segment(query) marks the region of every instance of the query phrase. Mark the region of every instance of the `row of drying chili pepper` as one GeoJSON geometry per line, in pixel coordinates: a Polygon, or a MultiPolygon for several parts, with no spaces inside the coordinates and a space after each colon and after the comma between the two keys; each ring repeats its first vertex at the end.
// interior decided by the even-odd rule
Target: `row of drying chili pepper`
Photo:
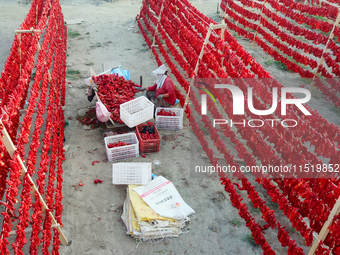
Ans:
{"type": "MultiPolygon", "coordinates": [[[[35,136],[44,122],[42,115],[46,106],[46,99],[47,86],[49,77],[46,70],[50,69],[52,77],[50,82],[49,103],[47,110],[47,128],[45,132],[43,156],[52,141],[52,149],[49,173],[46,198],[48,207],[56,209],[56,218],[60,224],[61,211],[62,172],[61,163],[64,158],[62,149],[63,137],[63,117],[62,108],[59,102],[65,102],[63,89],[66,89],[64,83],[66,52],[66,43],[65,28],[59,2],[47,3],[43,5],[41,1],[33,1],[32,6],[33,10],[29,12],[26,20],[30,27],[21,26],[22,29],[29,29],[34,26],[38,30],[44,31],[47,19],[49,20],[40,52],[37,59],[37,70],[34,82],[31,89],[31,94],[19,137],[15,141],[17,149],[11,163],[11,171],[8,190],[6,194],[6,202],[2,204],[7,207],[3,220],[0,244],[1,253],[8,254],[7,245],[8,234],[12,227],[11,218],[15,216],[14,205],[20,184],[21,166],[17,159],[17,155],[24,159],[24,147],[28,142],[32,120],[32,116],[39,93],[40,80],[43,79],[40,98],[38,105],[38,115],[35,124],[35,136]],[[58,164],[57,193],[54,188],[55,172],[54,168],[58,159],[58,164]],[[53,71],[49,67],[53,61],[53,71]],[[55,195],[55,204],[51,198],[55,195]],[[59,91],[62,96],[59,101],[59,91]],[[53,139],[48,138],[53,133],[53,139]],[[45,73],[41,73],[44,67],[45,73]]],[[[30,155],[27,165],[28,170],[23,179],[23,188],[21,192],[21,206],[19,210],[16,239],[12,246],[15,254],[23,254],[22,250],[27,241],[25,235],[25,230],[29,222],[28,210],[32,207],[30,193],[32,184],[30,181],[29,176],[35,173],[36,153],[39,144],[32,141],[30,155]]],[[[8,101],[3,101],[6,116],[3,120],[6,126],[7,122],[13,124],[12,129],[16,129],[16,109],[21,109],[28,93],[28,86],[19,81],[18,92],[15,102],[10,96],[8,101]]],[[[40,35],[32,32],[32,37],[21,42],[22,49],[28,48],[23,58],[27,63],[22,62],[22,70],[21,81],[29,81],[35,58],[34,56],[40,35]]],[[[32,230],[30,252],[37,255],[37,248],[40,242],[38,236],[41,230],[42,216],[42,205],[36,192],[35,196],[34,211],[32,217],[32,230]]],[[[49,254],[49,249],[51,237],[51,222],[47,210],[42,238],[43,246],[42,254],[49,254]]],[[[59,233],[54,228],[53,254],[59,254],[59,233]]],[[[44,155],[38,174],[42,172],[47,173],[48,162],[44,155]]],[[[40,193],[45,192],[41,182],[39,187],[40,193]]],[[[16,132],[8,128],[10,135],[16,132]]]]}
{"type": "MultiPolygon", "coordinates": [[[[290,48],[286,46],[269,34],[263,29],[245,19],[244,15],[240,16],[232,9],[241,9],[237,12],[249,12],[254,19],[257,19],[256,15],[244,9],[235,3],[227,0],[221,4],[222,5],[227,14],[244,26],[254,29],[277,48],[286,54],[292,56],[295,61],[306,65],[310,65],[313,68],[317,67],[317,62],[304,56],[290,48]],[[225,5],[226,1],[230,6],[230,8],[225,5]]],[[[311,78],[315,75],[282,55],[277,51],[265,43],[257,36],[255,34],[245,30],[232,23],[228,19],[227,23],[230,28],[251,40],[253,40],[269,54],[273,56],[276,60],[286,65],[290,71],[299,73],[302,77],[311,78]]],[[[304,51],[321,58],[322,50],[316,47],[311,46],[298,40],[293,37],[288,35],[265,19],[261,19],[261,23],[271,31],[281,36],[281,40],[288,42],[293,46],[295,46],[300,49],[305,49],[304,51]]],[[[319,81],[315,86],[322,92],[326,99],[334,103],[335,106],[339,108],[340,104],[336,92],[339,88],[340,84],[331,80],[327,80],[329,84],[327,85],[323,82],[319,81]]],[[[338,57],[339,47],[330,39],[329,47],[337,57],[334,61],[330,53],[323,54],[325,62],[335,75],[340,76],[340,67],[338,63],[338,57]]],[[[324,66],[320,65],[318,71],[322,76],[330,78],[333,77],[324,66]]],[[[325,44],[329,37],[314,35],[308,38],[312,40],[320,40],[322,37],[325,44]]],[[[272,15],[271,18],[276,17],[281,20],[282,18],[273,13],[268,9],[264,8],[264,13],[267,15],[272,15]]],[[[310,30],[307,30],[310,34],[310,30]]]]}

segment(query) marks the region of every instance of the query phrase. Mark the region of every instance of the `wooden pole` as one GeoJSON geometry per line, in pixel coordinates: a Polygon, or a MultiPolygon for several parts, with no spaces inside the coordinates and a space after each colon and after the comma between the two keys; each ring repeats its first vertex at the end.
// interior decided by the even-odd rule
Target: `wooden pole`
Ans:
{"type": "MultiPolygon", "coordinates": [[[[89,67],[90,71],[91,78],[93,76],[97,76],[97,75],[91,67],[89,67]]],[[[101,102],[100,98],[96,90],[94,89],[93,89],[95,93],[96,98],[98,102],[101,102]]],[[[110,122],[114,125],[112,126],[115,126],[115,122],[113,121],[111,117],[109,118],[110,122]]],[[[92,79],[90,80],[91,84],[93,82],[92,79]]]]}
{"type": "MultiPolygon", "coordinates": [[[[177,0],[175,2],[176,7],[175,5],[176,9],[176,16],[177,20],[181,21],[180,20],[178,16],[178,10],[179,8],[177,6],[177,0]]],[[[179,53],[182,57],[183,53],[180,48],[179,48],[177,44],[176,43],[176,48],[179,52],[179,53]]],[[[180,31],[178,28],[178,38],[180,35],[180,31]]]]}
{"type": "MultiPolygon", "coordinates": [[[[221,36],[222,42],[224,42],[225,30],[225,28],[222,28],[221,31],[221,36]]],[[[221,66],[224,71],[226,71],[226,69],[223,65],[224,59],[226,58],[222,57],[221,60],[221,66]]],[[[225,21],[223,17],[222,22],[222,24],[225,24],[225,21]]]]}
{"type": "Polygon", "coordinates": [[[199,63],[202,58],[204,53],[205,47],[206,46],[208,42],[213,29],[212,26],[212,24],[211,23],[209,27],[204,41],[198,58],[196,64],[191,80],[190,84],[186,98],[184,107],[188,104],[189,100],[189,96],[191,88],[194,84],[194,78],[196,77],[198,70],[199,63]]]}
{"type": "MultiPolygon", "coordinates": [[[[30,233],[34,230],[32,228],[26,228],[25,233],[30,233]]],[[[14,230],[10,232],[9,233],[10,237],[11,235],[15,235],[16,233],[16,231],[14,230]]],[[[57,225],[52,225],[51,228],[59,227],[61,225],[59,224],[55,224],[57,225]]]]}
{"type": "Polygon", "coordinates": [[[338,215],[340,211],[340,198],[338,198],[338,199],[332,210],[329,215],[328,219],[324,224],[317,238],[317,240],[315,240],[308,254],[309,255],[313,255],[318,246],[320,241],[324,241],[326,237],[329,232],[329,227],[333,221],[334,216],[338,215]]]}
{"type": "Polygon", "coordinates": [[[19,33],[18,32],[17,36],[19,43],[18,51],[19,55],[19,71],[21,77],[22,72],[21,67],[21,63],[22,59],[21,54],[21,34],[19,33]]]}
{"type": "Polygon", "coordinates": [[[204,41],[198,58],[196,64],[193,74],[191,78],[190,84],[186,98],[184,107],[188,104],[189,100],[189,96],[191,88],[194,84],[194,78],[196,77],[198,70],[200,59],[201,61],[205,50],[205,46],[208,44],[210,36],[212,32],[212,30],[217,29],[223,29],[227,28],[227,24],[223,23],[222,24],[218,24],[216,25],[210,24],[204,41]]]}
{"type": "MultiPolygon", "coordinates": [[[[3,137],[1,138],[3,143],[12,159],[16,150],[16,149],[5,127],[4,126],[3,123],[0,119],[0,125],[2,125],[3,127],[2,131],[3,137]]],[[[57,228],[59,233],[59,238],[62,245],[69,245],[70,243],[65,236],[62,231],[60,226],[55,219],[52,212],[48,212],[50,213],[45,217],[51,217],[52,223],[53,226],[54,224],[57,228]]],[[[30,175],[28,175],[29,180],[32,185],[31,186],[31,194],[38,194],[38,198],[34,198],[36,199],[40,199],[40,200],[42,204],[42,209],[45,213],[48,208],[40,193],[34,183],[30,175]]],[[[17,155],[17,158],[22,168],[22,176],[23,176],[27,173],[27,169],[19,155],[17,155]]]]}
{"type": "Polygon", "coordinates": [[[321,56],[321,59],[318,65],[317,66],[315,73],[314,73],[312,82],[310,86],[309,91],[312,91],[312,89],[315,83],[315,78],[319,72],[318,71],[319,67],[323,64],[324,60],[324,54],[326,54],[329,48],[328,49],[329,42],[333,39],[334,35],[334,31],[337,26],[339,25],[340,19],[340,11],[338,11],[338,15],[331,32],[321,56]]]}
{"type": "Polygon", "coordinates": [[[158,32],[158,27],[160,23],[161,16],[164,8],[164,0],[162,2],[162,4],[158,18],[156,27],[155,32],[153,37],[153,41],[151,47],[150,56],[151,58],[152,52],[152,47],[155,47],[155,38],[158,32]]]}
{"type": "Polygon", "coordinates": [[[18,34],[21,33],[36,33],[41,32],[41,30],[33,29],[29,30],[14,30],[14,32],[18,34]]]}
{"type": "Polygon", "coordinates": [[[38,5],[36,5],[36,27],[38,23],[37,21],[38,17],[37,18],[38,14],[38,5]]]}
{"type": "Polygon", "coordinates": [[[36,30],[32,28],[31,30],[14,30],[15,34],[17,34],[17,37],[19,41],[19,44],[18,51],[20,64],[19,62],[19,71],[21,77],[22,70],[22,66],[21,62],[22,58],[21,43],[21,33],[30,33],[41,32],[41,30],[36,30]]]}

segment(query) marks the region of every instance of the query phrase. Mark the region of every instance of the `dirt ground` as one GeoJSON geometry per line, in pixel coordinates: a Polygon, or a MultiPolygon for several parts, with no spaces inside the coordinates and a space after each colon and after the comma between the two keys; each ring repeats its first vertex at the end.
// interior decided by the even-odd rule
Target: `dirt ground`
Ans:
{"type": "MultiPolygon", "coordinates": [[[[150,74],[158,65],[150,53],[141,34],[134,32],[135,18],[140,10],[142,0],[118,0],[111,3],[101,0],[60,0],[69,32],[68,40],[67,65],[68,70],[80,71],[79,77],[73,75],[67,76],[67,91],[65,115],[69,124],[65,131],[66,140],[64,144],[69,146],[64,164],[63,206],[63,231],[72,244],[60,247],[60,254],[94,254],[98,255],[115,254],[261,254],[262,250],[249,242],[250,231],[238,214],[238,210],[232,206],[227,193],[223,189],[217,178],[191,178],[189,170],[190,150],[201,152],[199,144],[193,139],[186,119],[182,131],[161,130],[162,141],[159,153],[149,155],[145,158],[139,157],[128,161],[135,162],[151,162],[156,159],[161,160],[161,165],[153,168],[153,173],[163,176],[172,181],[183,198],[196,212],[180,237],[156,242],[138,242],[126,235],[121,219],[122,207],[126,192],[126,186],[116,186],[112,184],[112,163],[107,161],[103,139],[103,133],[111,130],[101,128],[85,130],[76,118],[95,105],[95,100],[90,103],[85,96],[86,88],[84,78],[89,76],[89,66],[98,73],[103,71],[103,62],[110,69],[110,63],[118,62],[130,72],[132,81],[139,83],[139,77],[143,75],[143,86],[152,85],[156,78],[150,74]],[[101,184],[94,185],[93,181],[98,178],[105,181],[101,184]],[[99,160],[99,164],[91,165],[93,160],[99,160]],[[71,24],[82,19],[81,24],[71,24]],[[81,187],[77,185],[81,182],[85,184],[81,187]]],[[[13,30],[18,28],[28,12],[29,5],[12,0],[0,0],[0,70],[2,70],[10,49],[14,36],[13,30]]],[[[239,38],[240,43],[248,50],[252,50],[254,58],[276,77],[298,77],[294,74],[279,70],[272,66],[266,66],[265,61],[271,59],[256,45],[253,50],[249,41],[239,38]]],[[[220,20],[216,11],[217,0],[198,0],[191,3],[206,15],[212,17],[218,22],[220,20]]],[[[329,110],[330,105],[321,98],[313,98],[310,105],[317,108],[330,121],[340,125],[339,116],[329,110]]],[[[265,236],[274,250],[279,254],[287,254],[287,249],[281,248],[276,237],[277,232],[268,230],[265,236]]],[[[290,228],[292,239],[296,238],[298,245],[308,251],[281,212],[277,211],[277,217],[290,228]]],[[[257,211],[253,210],[251,214],[263,223],[257,211]]],[[[205,163],[205,159],[198,159],[205,163]]],[[[265,194],[260,195],[266,199],[265,194]]]]}

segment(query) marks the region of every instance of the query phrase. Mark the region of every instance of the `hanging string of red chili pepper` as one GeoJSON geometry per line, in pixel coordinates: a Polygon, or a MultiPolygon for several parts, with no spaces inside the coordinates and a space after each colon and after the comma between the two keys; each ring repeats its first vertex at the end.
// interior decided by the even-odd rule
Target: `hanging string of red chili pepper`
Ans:
{"type": "MultiPolygon", "coordinates": [[[[65,63],[66,37],[60,5],[56,2],[42,1],[38,0],[33,2],[29,13],[21,27],[23,29],[33,27],[43,31],[49,19],[45,34],[42,49],[37,59],[35,82],[32,86],[26,114],[17,140],[13,140],[17,148],[13,158],[9,161],[11,168],[11,172],[8,182],[8,189],[6,193],[5,210],[0,241],[0,249],[2,254],[9,254],[7,249],[8,243],[7,238],[12,227],[11,216],[16,218],[14,204],[18,202],[16,198],[19,192],[20,178],[22,170],[17,157],[24,158],[24,147],[29,141],[28,136],[30,131],[35,103],[38,98],[40,81],[43,77],[42,90],[42,98],[46,97],[48,78],[47,72],[53,59],[54,64],[51,73],[52,77],[49,96],[48,116],[54,116],[48,118],[45,136],[50,136],[52,131],[51,126],[55,124],[53,128],[54,135],[52,140],[43,138],[45,150],[50,146],[50,141],[53,141],[47,191],[47,205],[51,208],[56,208],[56,218],[60,224],[62,207],[60,207],[62,197],[61,193],[62,175],[61,163],[64,158],[62,149],[64,116],[59,101],[59,90],[62,96],[60,102],[65,103],[65,92],[60,90],[65,89],[65,63]],[[56,197],[56,206],[53,205],[55,170],[56,159],[59,154],[58,165],[58,179],[57,188],[59,193],[56,197]],[[55,49],[56,32],[50,33],[57,30],[55,24],[55,17],[58,17],[60,32],[58,39],[62,43],[55,49]],[[60,86],[54,87],[58,79],[60,86]],[[40,71],[45,68],[45,74],[40,71]]],[[[12,93],[16,94],[17,99],[10,95],[2,102],[3,110],[2,114],[4,125],[13,138],[19,124],[19,117],[18,110],[22,108],[28,93],[28,86],[34,62],[34,56],[40,35],[33,33],[21,37],[22,58],[20,62],[22,74],[19,78],[15,71],[10,77],[17,77],[17,86],[13,86],[12,93]]],[[[12,246],[15,254],[23,254],[22,249],[27,242],[25,232],[29,222],[29,210],[31,206],[31,198],[30,193],[32,184],[28,176],[34,173],[34,165],[30,172],[26,173],[23,179],[23,188],[21,192],[21,205],[18,211],[17,237],[12,246]]],[[[33,226],[30,250],[31,254],[37,254],[37,248],[40,242],[38,236],[41,228],[42,218],[42,206],[39,196],[36,192],[36,199],[32,216],[33,226]]],[[[51,220],[49,216],[45,218],[43,237],[44,243],[43,254],[49,254],[49,250],[51,235],[51,220]]],[[[59,244],[58,231],[54,230],[55,236],[53,243],[53,254],[58,254],[59,244]]],[[[18,40],[14,40],[13,54],[9,58],[18,58],[18,40]]],[[[40,100],[38,104],[38,112],[45,108],[46,102],[40,100]]],[[[6,162],[2,161],[8,157],[4,152],[0,159],[1,166],[5,166],[6,162]]],[[[37,117],[37,124],[42,123],[44,119],[37,117]]],[[[4,71],[12,71],[9,63],[4,71]]],[[[5,74],[1,79],[5,79],[10,76],[5,74]]],[[[2,176],[2,182],[7,178],[2,176]]],[[[5,150],[1,142],[1,147],[5,150]]],[[[11,83],[15,82],[14,78],[11,83]]]]}
{"type": "MultiPolygon", "coordinates": [[[[247,21],[244,17],[247,17],[255,20],[259,19],[259,15],[248,11],[234,2],[228,0],[224,0],[221,5],[228,15],[232,17],[244,26],[254,29],[264,36],[267,41],[271,43],[285,54],[292,56],[294,60],[300,63],[310,65],[313,69],[317,66],[315,61],[304,56],[284,45],[267,33],[260,27],[247,21]],[[243,14],[242,16],[237,15],[235,12],[243,14]],[[230,7],[227,7],[227,2],[230,7]]],[[[299,49],[305,49],[303,50],[317,57],[321,57],[322,49],[310,45],[302,42],[283,32],[277,27],[265,19],[260,19],[262,25],[281,37],[282,40],[288,42],[291,46],[295,46],[299,49]]],[[[277,51],[267,46],[262,40],[255,36],[255,40],[263,49],[277,60],[287,65],[288,69],[294,72],[298,72],[303,77],[309,78],[313,77],[313,74],[284,57],[277,51]]],[[[339,89],[339,84],[335,82],[330,82],[329,85],[319,82],[316,87],[318,87],[328,100],[333,102],[336,107],[340,107],[339,101],[335,92],[339,89]]],[[[286,29],[291,29],[292,25],[296,27],[292,31],[294,34],[301,35],[301,33],[296,33],[298,27],[290,23],[287,20],[280,17],[278,15],[267,8],[263,8],[263,13],[275,21],[280,20],[285,24],[278,23],[279,27],[286,24],[286,29]]],[[[324,56],[325,62],[332,70],[335,75],[340,75],[340,67],[337,61],[333,60],[330,53],[325,53],[324,56]]],[[[322,43],[326,44],[328,37],[321,35],[319,36],[310,30],[305,30],[306,33],[314,33],[313,36],[307,38],[313,41],[323,39],[322,43]]],[[[328,48],[332,50],[334,55],[338,57],[339,48],[334,41],[330,40],[328,46],[328,48]]],[[[325,77],[334,77],[328,73],[325,67],[321,65],[319,66],[318,73],[325,77]]],[[[239,32],[243,35],[252,40],[254,39],[254,34],[237,27],[239,32]]],[[[241,0],[242,4],[251,7],[256,6],[257,10],[263,6],[259,4],[255,5],[248,1],[241,0]]],[[[335,36],[338,33],[336,29],[335,36]]],[[[233,24],[232,26],[237,26],[233,24]]]]}
{"type": "MultiPolygon", "coordinates": [[[[317,186],[328,187],[331,182],[330,180],[321,184],[319,180],[308,180],[307,182],[303,182],[299,179],[294,179],[291,181],[281,181],[277,178],[275,181],[281,189],[286,190],[295,188],[292,193],[288,193],[288,199],[280,193],[278,188],[277,188],[271,183],[266,183],[265,187],[271,195],[276,197],[275,201],[279,203],[281,209],[285,209],[285,213],[305,238],[309,244],[312,240],[312,231],[305,226],[300,215],[311,215],[311,211],[309,209],[304,211],[301,209],[308,208],[307,203],[296,199],[301,196],[311,204],[313,198],[317,196],[322,199],[326,197],[327,192],[322,192],[317,186]]],[[[263,76],[261,77],[270,77],[268,72],[267,72],[247,54],[244,54],[244,50],[235,50],[237,57],[232,53],[233,46],[234,47],[240,46],[233,42],[230,46],[231,48],[219,45],[214,36],[211,40],[215,47],[221,51],[225,51],[229,54],[225,59],[229,59],[223,63],[227,70],[228,74],[232,74],[232,77],[254,77],[252,71],[263,76]],[[240,60],[244,61],[245,65],[240,64],[240,60]],[[250,70],[245,67],[250,64],[250,70]]],[[[179,63],[176,50],[177,48],[173,46],[175,44],[179,49],[188,48],[192,53],[197,55],[198,49],[200,49],[199,44],[194,44],[197,40],[192,44],[187,41],[193,37],[186,37],[186,35],[199,31],[199,26],[195,27],[196,31],[192,29],[188,28],[189,33],[184,35],[185,43],[178,44],[176,36],[171,33],[177,34],[179,33],[166,23],[176,24],[176,19],[172,20],[173,16],[170,12],[174,10],[171,5],[167,12],[166,6],[164,12],[166,13],[165,18],[161,19],[161,26],[159,31],[168,48],[174,57],[176,56],[175,60],[179,63]]],[[[210,71],[202,64],[210,61],[209,66],[213,68],[217,68],[220,66],[215,64],[215,61],[206,56],[213,55],[215,59],[219,59],[222,55],[209,44],[207,47],[207,52],[199,66],[199,74],[211,75],[210,71]]],[[[289,252],[293,252],[296,248],[294,255],[298,253],[298,250],[294,244],[287,239],[284,229],[278,223],[279,233],[278,237],[281,243],[289,247],[289,252]]],[[[261,144],[265,145],[265,142],[258,139],[258,135],[248,137],[248,141],[247,145],[256,150],[256,145],[261,144]],[[250,138],[255,140],[253,141],[249,140],[250,138]]],[[[330,153],[324,152],[331,148],[336,149],[335,144],[332,144],[329,139],[325,144],[329,149],[325,150],[326,146],[318,152],[327,155],[335,160],[336,156],[334,153],[336,150],[330,153]]],[[[318,137],[324,137],[325,131],[321,131],[317,126],[310,126],[310,133],[318,134],[318,137]]],[[[337,129],[327,122],[324,128],[330,130],[330,135],[337,140],[339,140],[335,134],[337,129]]],[[[262,107],[258,99],[264,95],[257,93],[254,102],[254,106],[258,109],[262,107]]],[[[240,158],[243,158],[247,153],[245,149],[243,151],[238,142],[236,147],[239,153],[240,158]]],[[[336,197],[336,193],[334,189],[329,189],[328,191],[333,192],[334,196],[329,200],[333,201],[325,201],[327,205],[331,206],[334,202],[334,197],[336,197]]],[[[317,160],[314,154],[307,152],[305,160],[317,160]]],[[[188,23],[190,19],[182,19],[182,23],[186,26],[180,27],[184,29],[192,23],[188,23]]],[[[283,153],[288,153],[292,151],[285,151],[284,144],[278,145],[278,149],[283,153]]],[[[327,219],[327,210],[322,210],[324,211],[318,219],[319,220],[327,219]]],[[[294,137],[286,136],[288,137],[283,137],[290,143],[294,143],[294,137]]],[[[268,96],[267,87],[262,83],[262,90],[265,95],[268,96]]],[[[320,226],[314,222],[311,222],[312,227],[316,229],[320,229],[320,226]]],[[[168,54],[164,48],[160,50],[165,60],[167,57],[163,55],[168,54]]],[[[254,161],[250,161],[246,156],[246,163],[250,165],[254,165],[254,161]]],[[[283,129],[281,130],[275,131],[277,135],[285,134],[283,129]]],[[[194,66],[196,62],[192,61],[190,63],[190,57],[188,57],[187,62],[192,66],[194,66]]],[[[292,111],[289,116],[299,116],[297,112],[292,111]]],[[[320,206],[315,206],[318,208],[313,211],[314,215],[319,215],[316,210],[320,210],[320,206]]],[[[248,192],[253,192],[249,185],[242,185],[247,188],[248,192]]],[[[256,155],[258,157],[267,158],[265,153],[256,155]]],[[[222,150],[221,144],[216,140],[216,146],[222,150]]],[[[302,149],[301,145],[295,144],[293,150],[297,148],[302,149]]],[[[262,183],[267,182],[257,177],[257,182],[262,183]]],[[[301,137],[300,129],[296,134],[296,137],[301,137]]],[[[201,142],[203,147],[207,149],[207,143],[201,142]]],[[[160,40],[157,36],[156,39],[157,43],[160,44],[160,40]]],[[[309,118],[305,118],[306,124],[309,122],[309,118]]],[[[268,129],[264,132],[275,132],[268,129]]],[[[208,155],[212,155],[210,150],[207,151],[208,155]]],[[[316,118],[320,118],[322,117],[316,114],[316,118]]],[[[264,150],[265,152],[269,152],[272,150],[268,148],[269,151],[264,150]]],[[[264,214],[269,216],[269,214],[264,211],[264,214]]],[[[143,19],[145,23],[146,21],[145,15],[143,19]]],[[[180,64],[181,68],[186,65],[180,64]]],[[[318,200],[317,203],[319,203],[323,200],[318,200]]],[[[280,112],[275,112],[275,114],[280,114],[280,112]]],[[[274,163],[276,161],[270,161],[266,161],[274,163]]],[[[193,13],[197,14],[196,12],[192,11],[193,13]]],[[[143,27],[139,24],[141,29],[143,27]]],[[[227,100],[225,97],[223,101],[227,100]]],[[[275,154],[268,154],[273,156],[275,154]]],[[[266,219],[270,220],[270,217],[266,219]]]]}

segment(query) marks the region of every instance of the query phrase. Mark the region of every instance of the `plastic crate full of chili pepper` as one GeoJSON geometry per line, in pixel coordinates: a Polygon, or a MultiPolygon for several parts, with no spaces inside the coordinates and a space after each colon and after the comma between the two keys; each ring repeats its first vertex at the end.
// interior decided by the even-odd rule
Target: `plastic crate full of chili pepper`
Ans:
{"type": "Polygon", "coordinates": [[[158,152],[160,147],[160,136],[154,123],[149,122],[146,124],[141,124],[137,126],[136,127],[136,134],[139,141],[139,151],[144,154],[158,152]]]}
{"type": "Polygon", "coordinates": [[[183,128],[183,109],[181,108],[166,108],[158,107],[156,108],[155,119],[155,123],[157,128],[159,129],[180,130],[183,128]]]}
{"type": "Polygon", "coordinates": [[[119,160],[123,160],[138,157],[139,155],[139,143],[137,137],[135,133],[127,133],[125,134],[109,136],[104,138],[107,157],[110,162],[114,162],[119,160]]]}

